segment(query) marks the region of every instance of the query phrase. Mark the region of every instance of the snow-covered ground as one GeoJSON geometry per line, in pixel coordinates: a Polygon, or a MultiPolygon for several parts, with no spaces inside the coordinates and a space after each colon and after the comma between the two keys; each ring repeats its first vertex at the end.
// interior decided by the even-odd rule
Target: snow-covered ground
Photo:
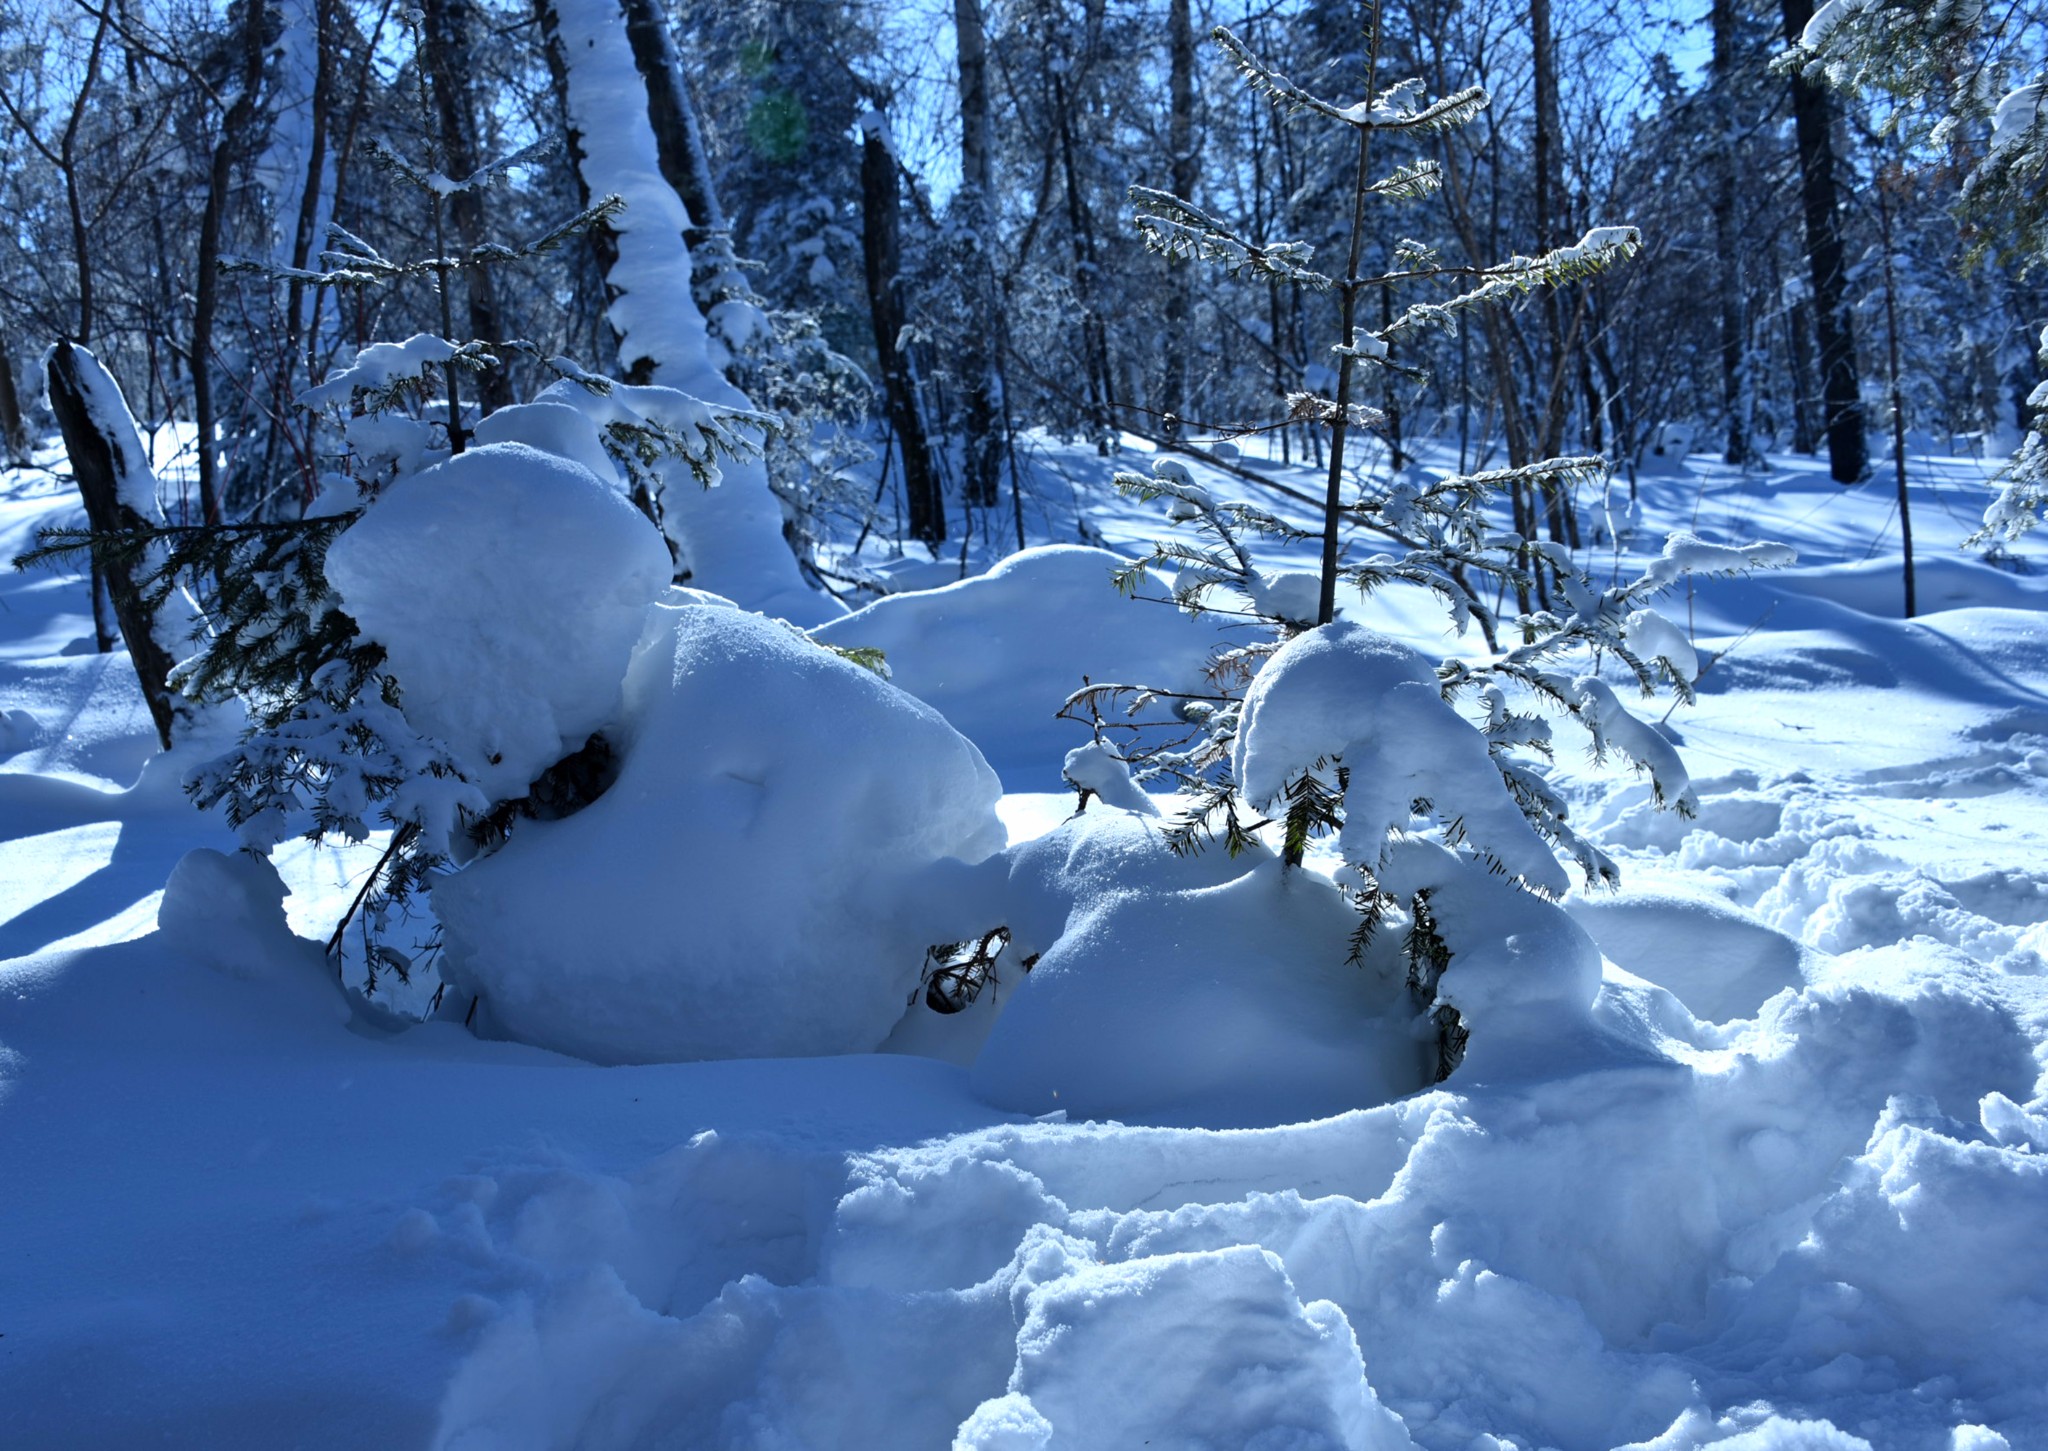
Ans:
{"type": "MultiPolygon", "coordinates": [[[[1843,491],[1807,460],[1782,460],[1768,477],[1694,469],[1641,481],[1650,528],[1783,541],[1799,567],[1681,594],[1669,607],[1709,660],[1698,705],[1672,714],[1701,809],[1691,822],[1652,810],[1642,781],[1590,769],[1567,745],[1556,777],[1575,818],[1625,869],[1619,894],[1573,896],[1570,911],[1606,958],[1605,980],[1585,1042],[1557,1043],[1535,1072],[1462,1071],[1435,1090],[1399,1093],[1362,1066],[1345,1103],[1288,1096],[1303,1063],[1349,1051],[1326,1023],[1297,1018],[1291,975],[1360,971],[1243,939],[1217,904],[1278,888],[1212,853],[1179,919],[1138,926],[1177,937],[1124,997],[1088,997],[1089,932],[1114,946],[1130,918],[1079,912],[1046,967],[1081,1008],[1028,1040],[1069,1055],[1015,1059],[1017,1035],[975,1047],[899,1029],[910,1053],[603,1067],[468,1032],[458,1020],[383,1034],[350,1017],[316,949],[280,929],[232,870],[192,870],[156,930],[171,869],[195,846],[232,850],[226,829],[196,813],[177,789],[183,761],[158,757],[125,656],[96,654],[83,581],[50,574],[0,576],[0,1446],[1983,1450],[2048,1446],[2048,561],[2037,547],[1998,570],[1956,551],[1985,498],[1982,466],[1960,459],[1915,462],[1921,619],[1898,618],[1896,522],[1883,480],[1843,491]],[[1146,1107],[1131,1122],[1081,1117],[1091,1094],[1146,1107]],[[1044,1111],[1072,1072],[1077,1111],[1044,1111]]],[[[1001,774],[1011,839],[1048,842],[1035,870],[1077,902],[1137,819],[1090,813],[1100,824],[1047,836],[1070,808],[1058,764],[1085,734],[1050,717],[1082,670],[1194,669],[1211,629],[1107,591],[1106,560],[1076,552],[949,590],[897,598],[826,628],[834,643],[882,645],[901,684],[947,713],[1001,774]]],[[[1113,547],[1137,547],[1158,513],[1097,489],[1111,463],[1067,447],[1037,445],[1034,538],[1073,543],[1082,511],[1113,547]]],[[[369,861],[363,852],[279,849],[300,939],[324,937],[369,861]]],[[[49,472],[0,481],[0,557],[78,511],[69,486],[49,472]]],[[[1433,616],[1393,596],[1361,615],[1429,650],[1447,649],[1433,616]]]]}

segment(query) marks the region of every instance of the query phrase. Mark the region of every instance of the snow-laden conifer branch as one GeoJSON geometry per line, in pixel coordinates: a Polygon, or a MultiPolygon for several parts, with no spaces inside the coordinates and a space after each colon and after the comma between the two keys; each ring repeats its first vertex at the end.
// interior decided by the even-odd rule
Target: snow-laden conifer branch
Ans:
{"type": "Polygon", "coordinates": [[[1354,105],[1342,106],[1315,96],[1259,57],[1226,27],[1217,25],[1210,35],[1255,90],[1291,112],[1309,111],[1363,129],[1432,134],[1450,130],[1469,123],[1490,104],[1490,94],[1483,87],[1469,87],[1418,108],[1412,103],[1420,90],[1420,81],[1404,81],[1354,105]]]}
{"type": "Polygon", "coordinates": [[[1400,168],[1370,186],[1369,190],[1372,194],[1391,200],[1421,200],[1441,189],[1444,179],[1442,165],[1433,159],[1426,158],[1400,168]]]}
{"type": "Polygon", "coordinates": [[[1297,283],[1319,291],[1330,287],[1333,280],[1308,268],[1315,248],[1303,242],[1256,243],[1242,237],[1220,221],[1182,198],[1134,184],[1128,191],[1135,208],[1133,223],[1149,248],[1167,256],[1217,262],[1230,274],[1247,271],[1258,277],[1297,283]]]}
{"type": "Polygon", "coordinates": [[[1449,312],[1459,312],[1507,301],[1540,286],[1560,286],[1590,277],[1640,251],[1641,233],[1633,226],[1592,228],[1577,244],[1559,248],[1536,257],[1519,256],[1478,270],[1480,284],[1435,306],[1449,312]]]}

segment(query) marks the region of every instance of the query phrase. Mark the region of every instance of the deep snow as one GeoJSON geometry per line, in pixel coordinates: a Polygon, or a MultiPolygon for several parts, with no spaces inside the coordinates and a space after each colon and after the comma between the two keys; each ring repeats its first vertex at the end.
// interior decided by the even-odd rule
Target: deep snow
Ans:
{"type": "MultiPolygon", "coordinates": [[[[1155,604],[1077,600],[1024,565],[834,622],[834,643],[886,645],[898,675],[976,741],[1011,793],[994,807],[1022,848],[959,876],[943,914],[1012,902],[1015,958],[1044,954],[952,1019],[914,1008],[889,1045],[907,1052],[601,1068],[436,1021],[393,1036],[348,1013],[304,939],[324,936],[372,849],[280,848],[285,908],[231,858],[232,836],[185,805],[120,657],[93,655],[82,583],[53,575],[0,576],[0,1366],[0,1445],[596,1447],[1347,1447],[1986,1451],[2048,1444],[2048,1104],[2040,1077],[2048,1034],[2048,583],[1954,554],[1986,497],[1977,464],[1918,461],[1925,618],[1897,621],[1884,486],[1841,491],[1804,459],[1744,480],[1694,460],[1693,472],[1644,480],[1643,516],[1731,542],[1775,537],[1801,551],[1793,572],[1695,587],[1665,605],[1701,649],[1700,705],[1671,716],[1700,807],[1693,822],[1651,808],[1647,783],[1591,770],[1565,737],[1553,783],[1624,872],[1624,890],[1566,902],[1606,965],[1584,1032],[1488,1062],[1483,1018],[1466,1068],[1435,1090],[1377,1032],[1374,978],[1342,963],[1343,921],[1295,911],[1290,938],[1247,930],[1291,884],[1270,860],[1168,859],[1140,820],[1100,804],[1065,828],[1060,767],[1086,733],[1048,722],[1078,674],[1155,651],[1180,667],[1190,628],[1155,604]]],[[[0,553],[77,510],[67,484],[31,470],[0,490],[0,553]]],[[[721,912],[753,881],[800,893],[809,846],[779,816],[765,862],[723,862],[721,912]]],[[[1098,480],[1107,463],[1041,442],[1036,520],[1072,520],[1058,475],[1098,480]]],[[[1449,649],[1428,607],[1390,595],[1359,616],[1433,654],[1449,649]]],[[[994,786],[963,763],[953,796],[973,857],[994,786]]],[[[1086,500],[1113,547],[1150,537],[1153,510],[1086,500]]],[[[1646,535],[1613,559],[1624,578],[1662,544],[1646,535]]]]}

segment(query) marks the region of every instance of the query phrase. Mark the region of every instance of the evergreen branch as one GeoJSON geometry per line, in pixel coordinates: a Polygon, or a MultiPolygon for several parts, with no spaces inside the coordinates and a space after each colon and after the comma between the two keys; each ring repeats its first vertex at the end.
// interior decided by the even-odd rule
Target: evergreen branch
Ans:
{"type": "Polygon", "coordinates": [[[1254,243],[1184,199],[1135,184],[1127,192],[1134,205],[1133,223],[1149,248],[1166,256],[1217,262],[1231,275],[1248,270],[1257,276],[1278,281],[1289,281],[1318,290],[1326,290],[1334,284],[1331,279],[1306,267],[1314,252],[1312,245],[1301,242],[1254,243]]]}
{"type": "Polygon", "coordinates": [[[1226,27],[1218,25],[1211,30],[1210,37],[1229,57],[1253,88],[1277,105],[1286,107],[1290,112],[1313,111],[1338,121],[1356,122],[1349,111],[1317,97],[1283,76],[1278,71],[1261,60],[1226,27]]]}

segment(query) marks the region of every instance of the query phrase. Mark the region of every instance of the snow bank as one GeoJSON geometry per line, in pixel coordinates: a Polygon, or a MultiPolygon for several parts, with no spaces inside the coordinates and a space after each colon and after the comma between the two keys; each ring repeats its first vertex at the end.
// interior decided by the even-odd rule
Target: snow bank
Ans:
{"type": "Polygon", "coordinates": [[[1002,845],[997,782],[977,752],[930,709],[776,622],[730,608],[656,606],[626,678],[620,776],[604,797],[564,821],[524,824],[503,849],[437,886],[433,899],[447,935],[447,974],[456,991],[481,995],[479,1019],[497,1033],[604,1062],[860,1052],[877,1047],[903,1013],[929,944],[946,936],[921,896],[920,875],[945,858],[980,861],[1002,845]]]}
{"type": "MultiPolygon", "coordinates": [[[[1064,701],[1088,679],[1187,691],[1210,691],[1201,674],[1216,646],[1231,640],[1216,621],[1193,620],[1169,606],[1120,598],[1110,575],[1130,561],[1109,551],[1079,546],[1045,546],[1010,555],[986,574],[935,590],[889,596],[813,632],[825,644],[882,648],[896,684],[932,705],[979,746],[1014,789],[1056,789],[1064,754],[1086,740],[1084,728],[1054,718],[1064,701]]],[[[1153,707],[1143,719],[1165,719],[1165,707],[1153,707]]]]}
{"type": "Polygon", "coordinates": [[[648,607],[669,584],[670,560],[657,532],[630,504],[580,464],[518,444],[477,447],[394,484],[327,552],[326,573],[365,635],[385,646],[407,720],[446,746],[468,776],[494,801],[520,797],[537,776],[610,720],[618,703],[619,685],[648,607]]]}

